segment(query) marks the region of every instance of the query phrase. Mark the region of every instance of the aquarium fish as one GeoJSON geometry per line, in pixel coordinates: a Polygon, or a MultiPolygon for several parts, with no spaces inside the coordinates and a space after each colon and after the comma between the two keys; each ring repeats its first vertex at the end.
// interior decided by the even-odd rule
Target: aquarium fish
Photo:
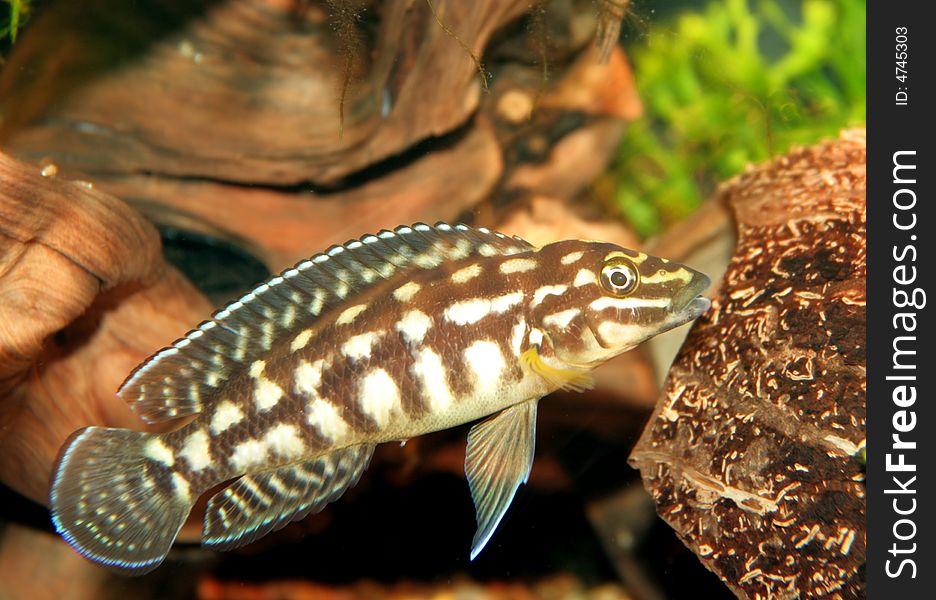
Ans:
{"type": "Polygon", "coordinates": [[[56,530],[87,558],[125,573],[146,573],[161,564],[198,496],[221,483],[237,479],[210,498],[204,520],[203,545],[219,549],[234,548],[321,509],[358,481],[378,443],[397,441],[482,419],[469,431],[465,470],[479,521],[470,557],[482,550],[532,467],[537,400],[556,389],[582,390],[591,387],[590,371],[597,365],[655,335],[698,317],[710,304],[699,295],[710,283],[706,276],[687,267],[608,243],[570,240],[539,247],[486,229],[440,223],[398,227],[335,246],[263,283],[139,366],[117,392],[149,424],[188,417],[185,426],[160,434],[90,426],[73,433],[61,450],[49,494],[56,530]]]}

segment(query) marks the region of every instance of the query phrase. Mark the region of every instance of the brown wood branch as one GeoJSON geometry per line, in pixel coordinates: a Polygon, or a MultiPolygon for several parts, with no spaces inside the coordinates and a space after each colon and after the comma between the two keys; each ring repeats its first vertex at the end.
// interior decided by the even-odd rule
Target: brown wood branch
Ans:
{"type": "Polygon", "coordinates": [[[468,211],[489,195],[501,176],[503,169],[501,153],[489,125],[483,118],[451,143],[443,144],[397,169],[347,190],[333,193],[296,192],[231,185],[219,182],[178,180],[152,176],[128,175],[102,178],[99,182],[102,188],[122,197],[143,198],[193,214],[253,242],[261,253],[261,258],[274,270],[278,270],[336,243],[342,243],[365,233],[416,221],[454,220],[461,212],[468,211]]]}
{"type": "Polygon", "coordinates": [[[152,226],[120,200],[81,184],[41,175],[37,168],[0,155],[0,382],[0,480],[38,502],[45,502],[52,464],[64,439],[80,426],[97,425],[143,428],[143,424],[114,393],[125,375],[146,356],[177,337],[211,308],[199,293],[162,259],[158,237],[152,226]]]}
{"type": "MultiPolygon", "coordinates": [[[[0,75],[0,108],[6,117],[0,124],[0,139],[20,157],[49,160],[93,176],[116,172],[144,172],[227,181],[283,185],[310,182],[329,184],[463,124],[478,107],[481,89],[475,65],[463,48],[432,19],[426,4],[394,0],[379,5],[380,28],[373,48],[365,48],[354,63],[365,63],[353,76],[345,103],[343,133],[339,139],[340,103],[346,60],[323,7],[312,4],[301,14],[291,2],[238,0],[180,5],[162,0],[146,0],[126,9],[95,2],[62,3],[36,17],[0,75]],[[35,64],[47,65],[40,87],[30,74],[35,64]]],[[[527,10],[527,2],[467,2],[435,0],[435,11],[473,52],[480,55],[492,33],[527,10]]]]}

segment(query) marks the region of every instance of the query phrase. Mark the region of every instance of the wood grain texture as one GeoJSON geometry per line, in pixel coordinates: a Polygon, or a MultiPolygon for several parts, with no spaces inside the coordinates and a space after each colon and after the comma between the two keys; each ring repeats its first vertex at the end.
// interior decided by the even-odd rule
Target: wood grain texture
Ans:
{"type": "MultiPolygon", "coordinates": [[[[142,172],[255,184],[288,185],[300,183],[331,184],[352,173],[401,152],[423,140],[449,132],[465,122],[477,107],[481,92],[476,67],[462,47],[433,20],[425,3],[395,0],[368,7],[370,17],[379,19],[379,31],[361,31],[374,37],[352,54],[352,77],[345,104],[343,134],[339,138],[339,109],[348,51],[336,36],[325,4],[248,0],[184,3],[148,0],[129,6],[114,6],[100,2],[81,2],[57,7],[32,23],[0,77],[0,107],[12,116],[4,120],[0,137],[19,156],[34,160],[45,158],[85,173],[142,172]],[[27,67],[34,64],[50,65],[40,75],[27,67]]],[[[526,2],[457,2],[434,0],[435,10],[474,53],[481,54],[492,32],[525,11],[526,2]]]]}

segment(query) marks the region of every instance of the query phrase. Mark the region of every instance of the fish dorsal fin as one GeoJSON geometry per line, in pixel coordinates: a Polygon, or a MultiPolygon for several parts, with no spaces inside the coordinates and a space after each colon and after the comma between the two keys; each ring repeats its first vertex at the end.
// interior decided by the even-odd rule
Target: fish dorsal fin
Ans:
{"type": "Polygon", "coordinates": [[[374,445],[359,445],[338,450],[315,459],[245,476],[210,499],[205,517],[202,544],[218,550],[226,550],[247,544],[291,522],[320,511],[329,503],[337,499],[348,489],[356,484],[371,459],[374,449],[374,445]]]}
{"type": "Polygon", "coordinates": [[[486,545],[510,504],[520,484],[527,482],[534,457],[537,400],[531,400],[510,407],[472,427],[469,433],[465,469],[476,510],[478,527],[472,543],[471,560],[475,558],[486,545]]]}
{"type": "Polygon", "coordinates": [[[364,292],[372,286],[410,270],[434,268],[447,260],[456,260],[475,255],[485,256],[517,254],[534,248],[527,241],[482,228],[438,223],[434,226],[419,223],[369,235],[328,249],[270,279],[222,309],[172,345],[157,352],[131,373],[118,392],[146,422],[154,423],[199,413],[206,400],[219,396],[229,376],[266,354],[277,341],[311,325],[322,315],[345,303],[348,298],[364,292]]]}

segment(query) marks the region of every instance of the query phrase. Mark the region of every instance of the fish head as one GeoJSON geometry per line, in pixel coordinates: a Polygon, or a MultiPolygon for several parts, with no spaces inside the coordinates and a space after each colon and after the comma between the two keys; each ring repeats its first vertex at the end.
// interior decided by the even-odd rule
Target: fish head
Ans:
{"type": "Polygon", "coordinates": [[[702,273],[684,265],[608,243],[572,240],[550,244],[540,250],[541,260],[555,266],[548,270],[553,289],[563,293],[543,294],[533,301],[532,319],[552,347],[556,357],[568,365],[590,368],[636,346],[647,339],[697,318],[711,306],[709,300],[700,295],[710,284],[710,279],[702,273]]]}

